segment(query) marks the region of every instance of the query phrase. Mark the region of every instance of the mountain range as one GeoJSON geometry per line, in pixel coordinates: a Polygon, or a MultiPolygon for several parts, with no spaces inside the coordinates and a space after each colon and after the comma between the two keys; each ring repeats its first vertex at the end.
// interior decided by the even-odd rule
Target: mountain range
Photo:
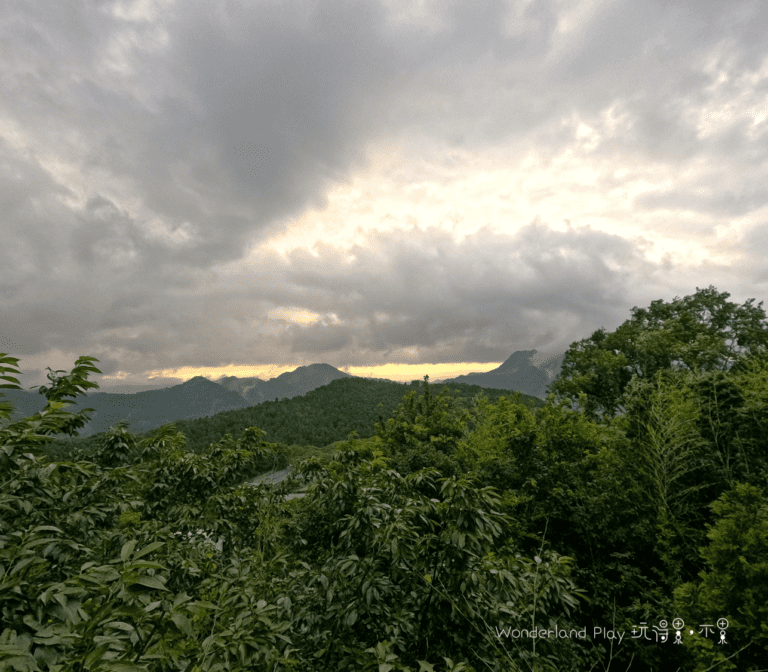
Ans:
{"type": "Polygon", "coordinates": [[[436,383],[455,382],[496,389],[504,389],[520,391],[525,394],[545,399],[547,392],[547,386],[554,380],[561,370],[565,354],[554,356],[544,360],[538,360],[534,359],[537,349],[525,351],[517,351],[496,369],[481,373],[472,373],[445,380],[435,381],[436,383]]]}
{"type": "MultiPolygon", "coordinates": [[[[104,432],[121,420],[128,420],[132,433],[144,432],[174,421],[196,419],[260,404],[266,401],[302,396],[335,380],[353,377],[327,364],[311,364],[263,382],[260,378],[223,377],[214,382],[200,375],[178,385],[162,388],[151,386],[119,386],[89,393],[74,400],[67,410],[74,413],[83,408],[94,408],[90,422],[78,432],[81,438],[104,432]]],[[[473,373],[437,382],[456,382],[496,389],[518,390],[529,395],[545,399],[546,387],[559,372],[564,354],[539,363],[533,359],[537,350],[515,352],[499,368],[483,373],[473,373]]],[[[10,401],[14,408],[10,422],[32,415],[46,407],[46,398],[35,391],[15,390],[3,390],[5,397],[0,397],[0,401],[10,401]]]]}
{"type": "Polygon", "coordinates": [[[230,391],[238,394],[252,405],[258,404],[273,399],[292,398],[296,396],[302,396],[315,389],[324,386],[337,379],[353,377],[327,364],[313,364],[308,366],[302,366],[291,372],[286,372],[275,378],[265,381],[255,377],[247,378],[238,378],[234,376],[220,378],[215,382],[230,391]]]}

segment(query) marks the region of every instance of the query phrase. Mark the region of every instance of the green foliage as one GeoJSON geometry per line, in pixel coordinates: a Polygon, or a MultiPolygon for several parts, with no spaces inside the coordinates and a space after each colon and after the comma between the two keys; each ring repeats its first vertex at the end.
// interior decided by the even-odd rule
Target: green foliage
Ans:
{"type": "MultiPolygon", "coordinates": [[[[376,423],[383,423],[403,401],[403,397],[413,389],[396,382],[355,378],[348,378],[334,381],[303,396],[263,403],[235,411],[226,411],[213,416],[191,420],[178,420],[173,424],[187,437],[189,449],[197,454],[229,433],[236,440],[246,428],[256,426],[264,430],[271,441],[289,446],[305,446],[315,450],[343,440],[353,431],[362,438],[373,438],[376,423]]],[[[60,460],[72,459],[79,451],[88,452],[95,449],[101,440],[101,434],[84,438],[59,439],[45,448],[47,454],[60,460]]],[[[511,393],[504,390],[492,390],[464,384],[451,384],[434,386],[438,392],[444,389],[450,390],[457,398],[457,402],[468,409],[476,394],[482,394],[492,401],[511,393]]],[[[525,397],[524,402],[532,408],[541,408],[545,402],[535,397],[525,397]]],[[[150,436],[151,431],[136,436],[150,436]]]]}
{"type": "Polygon", "coordinates": [[[437,468],[446,475],[456,474],[457,464],[452,457],[460,442],[467,434],[470,415],[455,397],[450,396],[448,388],[444,387],[436,398],[425,375],[421,393],[417,394],[415,390],[408,393],[387,421],[376,425],[377,435],[387,455],[391,457],[391,466],[402,473],[412,473],[430,466],[437,468]]]}
{"type": "MultiPolygon", "coordinates": [[[[542,409],[532,409],[520,395],[470,396],[413,384],[367,437],[348,432],[322,451],[265,443],[265,428],[256,423],[219,428],[212,441],[194,447],[174,424],[134,437],[122,422],[91,442],[72,443],[72,450],[52,449],[54,436],[88,418],[66,412],[63,397],[86,389],[94,358],[80,358],[71,375],[52,379],[44,410],[0,429],[0,670],[246,670],[371,671],[664,669],[697,672],[709,669],[761,669],[767,654],[768,526],[766,440],[768,358],[758,351],[744,353],[733,368],[706,370],[716,349],[709,341],[684,339],[672,328],[689,366],[661,366],[651,375],[632,375],[621,390],[622,415],[597,422],[588,411],[589,395],[581,390],[581,411],[550,399],[542,409]],[[689,624],[729,619],[727,647],[715,645],[716,637],[686,636],[682,647],[628,639],[620,647],[596,640],[511,637],[514,629],[615,627],[629,633],[634,625],[679,615],[689,624]],[[307,456],[295,477],[277,486],[243,484],[253,475],[280,468],[307,456]],[[304,498],[285,498],[300,487],[304,498]]],[[[14,390],[17,360],[0,353],[0,373],[14,390]]],[[[686,314],[656,307],[659,317],[697,331],[686,314]]],[[[664,359],[653,347],[655,336],[645,336],[646,363],[664,359]]],[[[298,405],[299,424],[318,418],[312,405],[298,405]]]]}
{"type": "MultiPolygon", "coordinates": [[[[354,452],[339,453],[328,468],[305,465],[315,484],[301,505],[305,512],[292,534],[306,561],[290,578],[307,587],[299,607],[301,632],[307,632],[305,644],[322,662],[322,669],[346,669],[354,660],[354,651],[361,641],[373,647],[376,642],[388,642],[393,656],[404,665],[416,665],[418,660],[462,657],[476,669],[515,669],[513,661],[533,659],[535,652],[506,650],[510,643],[500,640],[495,630],[515,624],[550,623],[551,613],[575,609],[579,592],[569,578],[569,561],[552,553],[530,561],[512,553],[502,536],[503,522],[498,497],[492,488],[479,488],[468,479],[442,478],[436,470],[424,470],[404,476],[382,466],[377,467],[354,452]]],[[[561,642],[547,642],[539,653],[565,664],[574,653],[561,642]]]]}
{"type": "MultiPolygon", "coordinates": [[[[0,588],[1,602],[0,665],[3,669],[56,670],[67,669],[160,669],[157,664],[183,669],[203,660],[202,670],[220,666],[264,664],[263,669],[274,669],[287,645],[280,637],[289,624],[273,625],[268,619],[269,608],[246,590],[232,603],[194,600],[178,585],[184,582],[205,591],[205,577],[217,572],[210,562],[210,546],[200,543],[182,544],[170,526],[142,521],[142,512],[148,511],[143,493],[152,482],[153,461],[132,469],[125,465],[129,453],[138,451],[160,463],[184,443],[169,427],[141,445],[120,426],[114,429],[96,457],[99,462],[48,462],[31,454],[28,447],[42,444],[63,427],[73,427],[59,400],[64,395],[87,387],[81,362],[95,359],[82,357],[73,373],[47,391],[48,407],[31,419],[11,424],[2,431],[3,462],[0,482],[0,588]],[[223,627],[213,640],[206,640],[194,622],[213,610],[223,627]],[[234,618],[243,635],[234,649],[226,633],[234,618]],[[253,617],[244,619],[242,607],[251,600],[253,617]]],[[[247,432],[236,449],[213,448],[221,463],[207,465],[210,479],[230,483],[248,473],[267,452],[260,445],[263,434],[257,430],[247,432]]],[[[172,522],[179,526],[192,522],[189,509],[172,522]]]]}
{"type": "Polygon", "coordinates": [[[698,376],[690,372],[658,371],[653,380],[634,379],[627,389],[628,414],[616,422],[616,426],[625,427],[629,436],[633,437],[633,454],[629,458],[638,483],[642,485],[644,495],[655,510],[657,537],[657,551],[663,561],[663,574],[672,586],[679,584],[686,563],[690,570],[698,546],[702,539],[703,522],[702,503],[701,491],[707,489],[711,492],[712,481],[715,477],[706,441],[701,435],[699,405],[691,384],[698,376]]]}
{"type": "Polygon", "coordinates": [[[744,359],[728,373],[716,372],[701,376],[696,382],[701,411],[701,434],[709,443],[713,460],[718,466],[718,477],[725,487],[732,488],[735,482],[764,483],[761,479],[768,470],[768,455],[766,438],[768,433],[768,359],[762,355],[744,359]]]}
{"type": "Polygon", "coordinates": [[[723,670],[755,670],[764,668],[768,646],[768,504],[765,491],[749,484],[736,484],[733,489],[723,494],[712,506],[717,519],[708,531],[709,545],[701,549],[701,555],[706,564],[706,569],[700,573],[700,581],[685,584],[675,591],[676,605],[689,622],[714,624],[719,618],[727,618],[729,622],[726,633],[730,646],[725,650],[706,637],[698,636],[686,641],[694,656],[697,672],[707,669],[714,665],[723,670]],[[738,651],[736,656],[730,657],[734,651],[738,651]]]}
{"type": "Polygon", "coordinates": [[[528,493],[536,480],[542,477],[542,456],[537,448],[537,426],[536,419],[529,409],[522,405],[503,398],[495,405],[488,404],[485,400],[479,403],[482,416],[477,428],[461,445],[456,456],[466,470],[477,470],[484,481],[502,490],[514,489],[528,493]]]}
{"type": "Polygon", "coordinates": [[[132,462],[133,455],[136,451],[138,442],[135,439],[127,430],[128,422],[120,422],[105,434],[93,456],[94,460],[106,468],[113,468],[126,465],[132,462]]]}
{"type": "Polygon", "coordinates": [[[556,398],[576,402],[582,392],[585,396],[582,403],[585,412],[592,418],[603,416],[611,417],[624,410],[624,393],[632,377],[651,380],[658,371],[677,368],[693,371],[727,370],[732,363],[765,351],[768,344],[768,323],[761,303],[753,307],[754,298],[740,306],[728,301],[729,293],[719,293],[711,286],[683,299],[675,298],[670,304],[657,299],[646,309],[632,308],[632,317],[611,334],[600,328],[589,338],[573,344],[566,353],[561,372],[551,388],[556,398]]]}
{"type": "MultiPolygon", "coordinates": [[[[6,425],[0,432],[0,440],[5,446],[5,455],[11,457],[14,445],[23,445],[30,454],[38,454],[41,448],[52,441],[52,435],[65,433],[72,436],[89,421],[89,414],[94,409],[83,409],[75,415],[64,412],[64,408],[73,402],[65,397],[83,394],[86,389],[98,387],[96,383],[87,381],[87,374],[102,372],[89,363],[97,359],[85,356],[78,359],[70,375],[58,378],[55,374],[63,371],[51,372],[50,367],[48,377],[52,383],[51,387],[41,386],[39,392],[45,395],[48,403],[43,410],[26,419],[6,425]]],[[[0,385],[2,389],[21,389],[17,378],[4,374],[13,373],[19,376],[19,371],[15,368],[19,360],[0,352],[0,379],[12,382],[0,385]]],[[[0,407],[0,418],[10,419],[12,407],[4,402],[0,407]]]]}

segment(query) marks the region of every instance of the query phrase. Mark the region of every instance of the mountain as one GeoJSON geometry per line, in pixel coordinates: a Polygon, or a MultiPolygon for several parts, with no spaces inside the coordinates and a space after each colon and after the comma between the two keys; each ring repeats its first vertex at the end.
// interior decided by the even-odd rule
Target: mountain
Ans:
{"type": "MultiPolygon", "coordinates": [[[[407,384],[386,380],[375,380],[351,376],[335,380],[304,395],[278,401],[273,400],[208,417],[176,421],[176,428],[186,436],[188,449],[198,452],[229,433],[236,441],[246,428],[256,426],[265,431],[269,443],[283,443],[289,446],[326,446],[346,439],[353,430],[362,438],[374,437],[376,423],[384,421],[391,416],[406,394],[421,391],[421,383],[417,381],[407,384]]],[[[458,384],[450,384],[445,386],[461,408],[470,409],[476,396],[481,392],[492,403],[497,403],[502,396],[509,396],[509,391],[458,384]]],[[[61,442],[49,453],[60,459],[68,459],[74,443],[85,449],[97,446],[99,435],[61,442]]],[[[522,401],[533,411],[544,406],[544,401],[534,397],[523,397],[522,401]]],[[[434,385],[431,390],[437,396],[444,387],[440,385],[434,385]]],[[[144,438],[142,433],[136,432],[137,438],[144,438]]]]}
{"type": "Polygon", "coordinates": [[[104,393],[117,394],[134,394],[140,392],[164,389],[167,389],[172,386],[168,384],[151,384],[139,385],[129,384],[119,385],[102,386],[97,390],[90,389],[86,391],[86,394],[104,393]]]}
{"type": "Polygon", "coordinates": [[[538,350],[517,351],[496,369],[482,373],[472,373],[441,381],[435,383],[454,382],[480,386],[486,388],[513,390],[542,399],[546,398],[547,386],[553,381],[560,371],[565,354],[554,356],[543,361],[534,359],[538,350]]]}
{"type": "MultiPolygon", "coordinates": [[[[280,399],[290,399],[303,396],[336,380],[356,378],[327,364],[311,364],[266,381],[256,378],[225,377],[213,382],[200,375],[173,387],[146,389],[134,393],[94,392],[84,397],[77,397],[67,410],[74,413],[84,408],[94,408],[90,422],[78,433],[83,438],[103,432],[122,420],[128,420],[131,433],[146,432],[170,422],[199,419],[227,411],[235,411],[280,399]]],[[[455,382],[499,390],[518,390],[527,395],[545,399],[545,387],[554,379],[561,367],[564,354],[542,362],[533,360],[536,350],[516,352],[498,368],[487,373],[473,373],[437,383],[455,382]]],[[[35,391],[4,390],[5,397],[0,399],[11,402],[15,410],[11,416],[11,422],[29,416],[45,408],[46,398],[35,391]]]]}
{"type": "MultiPolygon", "coordinates": [[[[73,414],[84,408],[92,408],[91,421],[80,430],[80,436],[85,437],[105,431],[121,420],[129,420],[131,432],[147,431],[177,420],[199,418],[214,415],[223,411],[240,409],[250,405],[240,395],[229,391],[203,377],[198,376],[173,387],[128,394],[97,392],[73,400],[65,409],[73,414]]],[[[5,390],[6,400],[12,403],[15,410],[11,416],[11,422],[31,415],[45,407],[47,399],[36,391],[5,390]]]]}
{"type": "Polygon", "coordinates": [[[224,377],[215,382],[228,390],[236,392],[251,404],[258,404],[267,401],[304,395],[313,390],[328,384],[334,380],[353,377],[327,364],[314,364],[307,366],[302,366],[291,372],[287,372],[265,382],[258,378],[238,378],[234,376],[224,377]]]}
{"type": "MultiPolygon", "coordinates": [[[[303,366],[267,381],[254,378],[225,377],[214,382],[200,375],[173,387],[145,389],[136,393],[92,392],[85,397],[79,396],[66,409],[73,414],[84,408],[92,408],[91,421],[80,430],[80,436],[85,437],[105,431],[121,420],[129,420],[131,432],[137,433],[157,428],[169,422],[202,418],[226,411],[236,410],[281,398],[291,398],[303,395],[334,380],[352,377],[327,364],[314,364],[309,366],[303,366]]],[[[0,399],[11,402],[15,409],[11,416],[11,422],[30,416],[44,408],[47,400],[36,391],[4,390],[5,397],[0,399]]],[[[123,386],[137,388],[144,386],[123,386]]]]}

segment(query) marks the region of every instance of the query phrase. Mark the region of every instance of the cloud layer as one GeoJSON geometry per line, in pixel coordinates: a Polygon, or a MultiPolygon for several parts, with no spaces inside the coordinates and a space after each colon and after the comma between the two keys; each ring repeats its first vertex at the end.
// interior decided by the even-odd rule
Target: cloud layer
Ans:
{"type": "Polygon", "coordinates": [[[136,383],[186,370],[215,374],[235,365],[268,376],[305,363],[326,362],[338,367],[374,367],[387,364],[499,363],[517,348],[556,354],[602,325],[612,329],[628,317],[630,308],[713,284],[739,301],[765,297],[768,209],[768,55],[761,26],[768,25],[768,6],[758,0],[738,2],[441,2],[87,2],[23,3],[0,10],[0,193],[3,262],[0,266],[0,349],[20,358],[26,385],[45,383],[45,367],[66,368],[82,353],[97,356],[104,374],[136,383]]]}

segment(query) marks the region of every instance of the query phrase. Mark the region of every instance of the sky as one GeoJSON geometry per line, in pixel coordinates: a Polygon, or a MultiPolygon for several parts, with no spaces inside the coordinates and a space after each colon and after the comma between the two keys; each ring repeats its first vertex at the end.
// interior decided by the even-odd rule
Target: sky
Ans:
{"type": "Polygon", "coordinates": [[[47,383],[47,367],[68,372],[81,355],[98,357],[99,384],[179,383],[196,375],[270,378],[305,364],[327,363],[354,375],[410,380],[494,369],[515,351],[536,349],[541,359],[561,353],[602,326],[611,331],[630,317],[630,308],[685,296],[712,285],[738,303],[768,297],[768,2],[753,0],[455,2],[451,0],[205,1],[28,0],[1,4],[0,25],[0,351],[18,357],[23,387],[47,383]]]}

